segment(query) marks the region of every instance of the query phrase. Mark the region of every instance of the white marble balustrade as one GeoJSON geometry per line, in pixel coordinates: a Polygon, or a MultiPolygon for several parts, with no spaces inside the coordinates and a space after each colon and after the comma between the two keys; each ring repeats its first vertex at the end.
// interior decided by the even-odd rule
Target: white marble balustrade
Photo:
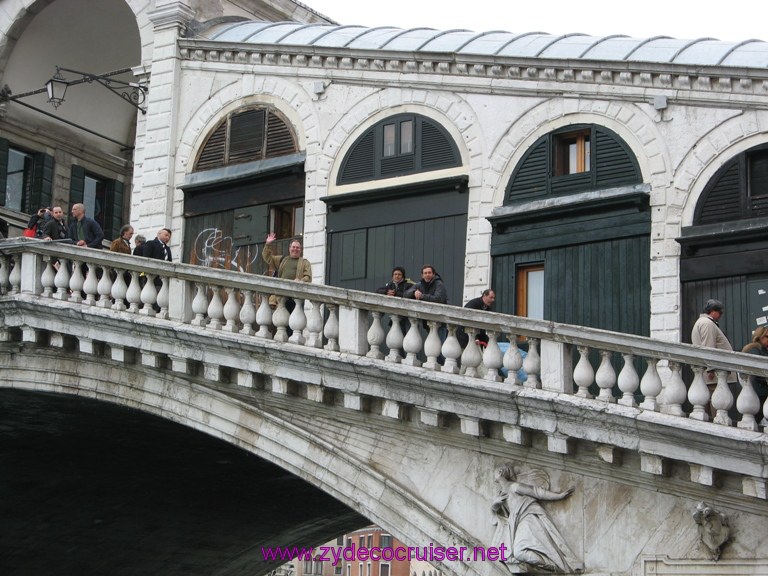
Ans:
{"type": "Polygon", "coordinates": [[[83,306],[188,324],[206,331],[223,331],[292,345],[366,357],[383,365],[398,364],[459,376],[471,387],[473,380],[502,381],[510,387],[533,388],[574,395],[593,402],[616,403],[643,411],[653,411],[752,430],[764,430],[762,422],[768,419],[768,402],[761,403],[749,377],[768,377],[768,367],[763,359],[752,355],[697,349],[689,345],[580,327],[387,297],[381,295],[182,264],[176,264],[82,248],[27,240],[5,243],[0,260],[0,290],[6,298],[26,293],[83,306]],[[741,386],[736,398],[728,382],[730,373],[738,373],[741,386]],[[463,326],[470,340],[463,350],[455,333],[463,326]],[[475,335],[482,329],[490,339],[484,349],[477,345],[475,335]],[[687,365],[694,377],[688,386],[683,379],[683,370],[687,365]],[[503,353],[498,341],[505,340],[510,344],[503,353]],[[277,306],[269,307],[270,295],[276,295],[277,306]],[[717,382],[708,387],[705,374],[717,382]]]}

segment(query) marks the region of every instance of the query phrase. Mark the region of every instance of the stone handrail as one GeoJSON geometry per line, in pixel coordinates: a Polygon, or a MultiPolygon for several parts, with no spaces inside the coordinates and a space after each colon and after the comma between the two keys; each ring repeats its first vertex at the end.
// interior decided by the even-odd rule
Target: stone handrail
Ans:
{"type": "Polygon", "coordinates": [[[761,403],[749,376],[768,378],[768,362],[755,355],[696,348],[690,345],[600,330],[444,305],[385,297],[375,294],[184,264],[172,263],[30,239],[17,239],[0,242],[0,291],[7,297],[22,294],[183,323],[208,331],[221,331],[368,358],[383,364],[401,364],[435,372],[463,375],[469,386],[474,381],[502,382],[516,389],[540,389],[606,404],[616,403],[642,411],[658,412],[707,422],[714,413],[713,423],[766,433],[761,421],[768,418],[768,402],[761,403]],[[738,374],[742,388],[735,399],[728,382],[730,373],[738,374]],[[490,340],[483,351],[476,343],[474,335],[483,329],[490,340]],[[463,350],[455,334],[460,326],[470,335],[467,346],[463,350]],[[684,383],[681,372],[688,365],[695,376],[689,386],[684,383]],[[527,338],[528,354],[522,354],[516,342],[527,338]],[[502,336],[510,342],[504,354],[498,343],[502,336]],[[274,309],[269,306],[269,295],[276,295],[278,302],[274,309]],[[636,358],[645,363],[640,375],[635,368],[636,358]],[[298,303],[290,313],[285,302],[290,299],[298,303]],[[613,363],[620,355],[623,362],[618,373],[613,363]],[[401,319],[407,320],[410,327],[403,335],[401,319]],[[424,321],[429,328],[425,338],[420,327],[424,321]],[[578,352],[578,361],[573,366],[573,348],[578,352]],[[448,333],[441,340],[438,328],[448,333]],[[600,356],[594,365],[590,354],[600,356]],[[382,319],[389,316],[389,327],[382,319]]]}

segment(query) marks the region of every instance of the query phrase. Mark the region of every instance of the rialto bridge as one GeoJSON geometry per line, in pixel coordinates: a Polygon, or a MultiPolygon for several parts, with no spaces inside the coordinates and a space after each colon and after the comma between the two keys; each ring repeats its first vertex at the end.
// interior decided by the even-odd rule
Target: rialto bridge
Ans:
{"type": "MultiPolygon", "coordinates": [[[[314,546],[373,521],[410,546],[473,547],[494,546],[500,518],[494,470],[511,461],[518,481],[505,487],[546,512],[534,530],[521,513],[511,531],[539,540],[543,532],[572,551],[571,570],[592,574],[768,574],[768,436],[761,422],[768,413],[749,383],[749,375],[768,376],[768,366],[756,356],[696,349],[688,345],[568,325],[383,297],[379,295],[182,264],[173,264],[27,239],[3,242],[0,259],[0,414],[1,563],[3,574],[261,574],[271,565],[261,557],[261,546],[314,546]],[[483,352],[472,342],[462,351],[454,334],[458,326],[487,332],[491,341],[483,352]],[[519,487],[534,476],[548,479],[549,490],[519,487]],[[729,373],[741,375],[742,388],[735,399],[728,385],[729,373]],[[702,376],[706,370],[718,375],[712,397],[702,376]],[[270,293],[284,297],[275,311],[266,304],[270,293]],[[285,297],[300,303],[290,315],[284,306],[285,297]],[[444,343],[437,335],[440,324],[449,329],[444,343]],[[400,318],[409,320],[410,329],[402,335],[400,318]]],[[[538,571],[535,566],[469,561],[436,562],[444,573],[465,576],[538,571]]]]}

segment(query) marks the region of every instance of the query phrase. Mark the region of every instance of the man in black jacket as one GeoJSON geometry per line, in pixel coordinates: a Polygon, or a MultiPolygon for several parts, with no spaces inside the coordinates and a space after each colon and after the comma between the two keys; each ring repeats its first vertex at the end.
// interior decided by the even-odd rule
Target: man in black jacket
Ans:
{"type": "Polygon", "coordinates": [[[104,234],[100,225],[93,219],[85,215],[85,206],[81,203],[77,203],[72,206],[71,212],[74,219],[69,228],[69,236],[76,245],[79,246],[101,249],[104,238],[104,234]]]}
{"type": "Polygon", "coordinates": [[[156,238],[143,244],[141,255],[145,257],[172,262],[172,257],[170,247],[167,245],[171,238],[171,231],[167,228],[163,228],[158,231],[156,238]]]}
{"type": "Polygon", "coordinates": [[[49,240],[60,241],[69,239],[68,231],[65,223],[64,222],[64,212],[60,206],[54,206],[52,210],[52,217],[44,226],[42,234],[43,239],[49,240]]]}

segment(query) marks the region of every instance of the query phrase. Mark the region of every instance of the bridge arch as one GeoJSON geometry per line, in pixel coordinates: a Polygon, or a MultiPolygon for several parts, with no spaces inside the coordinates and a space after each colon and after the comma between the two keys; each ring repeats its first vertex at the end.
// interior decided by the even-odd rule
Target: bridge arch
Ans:
{"type": "MultiPolygon", "coordinates": [[[[340,451],[305,427],[289,420],[274,410],[263,409],[201,383],[200,379],[167,373],[159,378],[157,372],[140,366],[125,365],[104,369],[105,357],[73,355],[71,351],[36,347],[13,352],[5,365],[27,366],[25,371],[3,370],[0,379],[0,387],[82,397],[135,409],[193,429],[245,450],[303,480],[371,521],[385,528],[402,541],[414,545],[471,546],[472,539],[458,526],[452,525],[443,514],[417,499],[396,480],[388,477],[353,452],[340,451]]],[[[466,570],[453,572],[457,574],[476,574],[470,565],[460,565],[466,570]]],[[[290,542],[278,542],[277,545],[294,545],[290,542]]]]}

